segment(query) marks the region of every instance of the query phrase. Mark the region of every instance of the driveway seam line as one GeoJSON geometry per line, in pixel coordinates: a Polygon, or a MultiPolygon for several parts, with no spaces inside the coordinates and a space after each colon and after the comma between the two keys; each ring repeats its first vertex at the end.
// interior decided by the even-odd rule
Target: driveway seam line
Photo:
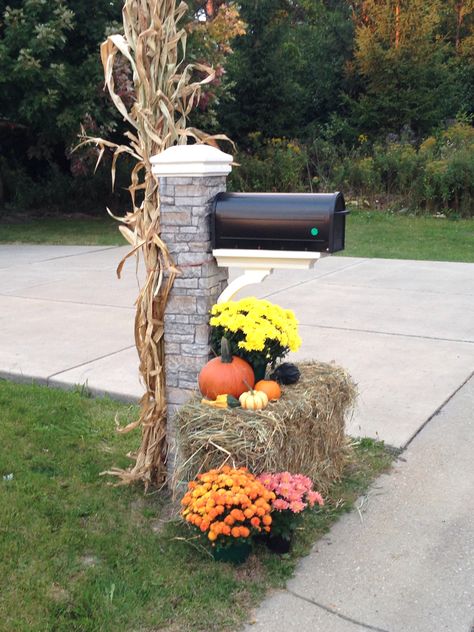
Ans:
{"type": "Polygon", "coordinates": [[[6,298],[19,298],[23,300],[50,302],[58,303],[62,304],[79,305],[97,307],[103,307],[115,309],[116,308],[121,309],[132,310],[136,309],[132,306],[128,307],[127,306],[119,305],[99,304],[76,301],[70,301],[58,299],[25,296],[13,294],[6,294],[0,293],[0,296],[6,298]]]}
{"type": "MultiPolygon", "coordinates": [[[[341,284],[337,283],[327,283],[328,287],[348,288],[365,289],[373,291],[392,291],[419,294],[428,294],[448,296],[463,296],[472,298],[473,294],[471,293],[467,293],[445,292],[421,289],[409,289],[401,287],[384,287],[386,286],[379,287],[371,285],[353,284],[341,284]]],[[[315,278],[310,281],[316,281],[319,279],[315,278]]]]}
{"type": "Polygon", "coordinates": [[[79,364],[62,370],[57,372],[50,375],[45,378],[47,382],[51,379],[69,371],[91,364],[102,359],[108,358],[124,351],[135,347],[135,345],[129,345],[129,346],[117,350],[103,355],[95,358],[91,360],[86,361],[79,364]]]}
{"type": "Polygon", "coordinates": [[[365,258],[360,261],[355,262],[341,268],[337,270],[330,271],[321,275],[317,277],[301,281],[298,282],[292,285],[287,286],[282,289],[274,291],[264,295],[262,298],[267,298],[274,295],[292,288],[300,286],[304,284],[318,280],[337,273],[341,271],[356,267],[365,263],[369,260],[365,258]]]}
{"type": "Polygon", "coordinates": [[[443,409],[457,394],[470,380],[474,378],[474,371],[472,371],[459,387],[454,390],[447,398],[426,420],[418,429],[403,447],[403,452],[410,446],[413,441],[423,430],[429,423],[432,419],[441,413],[443,409]]]}
{"type": "Polygon", "coordinates": [[[303,596],[289,589],[286,590],[295,597],[302,600],[323,610],[346,621],[375,632],[389,632],[388,630],[384,629],[364,623],[346,615],[340,613],[335,610],[316,601],[312,599],[303,596]]]}
{"type": "MultiPolygon", "coordinates": [[[[5,270],[19,266],[28,266],[40,264],[46,262],[67,258],[75,257],[80,256],[87,255],[123,247],[123,246],[116,245],[114,246],[106,246],[103,248],[65,255],[45,259],[41,259],[38,261],[32,261],[24,263],[10,265],[0,268],[0,269],[5,270]]],[[[25,242],[25,243],[16,244],[0,243],[0,247],[6,245],[24,245],[33,246],[44,245],[42,244],[33,244],[25,242]]],[[[55,246],[55,244],[47,244],[49,245],[55,246]]]]}
{"type": "Polygon", "coordinates": [[[390,332],[374,330],[370,330],[346,327],[340,327],[324,325],[319,325],[317,324],[313,325],[300,322],[300,326],[312,328],[318,328],[338,330],[353,332],[359,332],[373,334],[414,338],[424,339],[436,341],[454,342],[461,343],[474,344],[474,340],[458,339],[443,338],[431,336],[426,336],[415,334],[407,334],[396,332],[390,332]]]}
{"type": "Polygon", "coordinates": [[[122,247],[124,247],[116,245],[114,246],[108,246],[99,249],[65,255],[53,257],[47,259],[41,260],[38,262],[31,262],[26,265],[32,265],[36,263],[42,263],[61,259],[87,255],[88,254],[92,254],[101,252],[122,247]]]}

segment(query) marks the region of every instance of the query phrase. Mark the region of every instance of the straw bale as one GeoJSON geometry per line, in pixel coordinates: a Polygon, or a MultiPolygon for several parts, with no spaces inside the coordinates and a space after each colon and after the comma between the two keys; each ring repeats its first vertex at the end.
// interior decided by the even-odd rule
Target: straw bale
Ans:
{"type": "Polygon", "coordinates": [[[345,435],[345,420],[352,410],[356,399],[356,387],[349,374],[343,369],[335,365],[316,362],[307,362],[299,365],[301,377],[297,384],[282,387],[283,394],[280,400],[271,404],[263,411],[248,411],[240,409],[215,409],[201,404],[198,395],[176,413],[178,464],[175,474],[175,484],[194,478],[199,472],[228,463],[235,466],[246,466],[256,474],[266,471],[289,471],[293,473],[302,473],[311,477],[319,489],[325,491],[331,483],[339,479],[350,455],[349,443],[345,435]]]}

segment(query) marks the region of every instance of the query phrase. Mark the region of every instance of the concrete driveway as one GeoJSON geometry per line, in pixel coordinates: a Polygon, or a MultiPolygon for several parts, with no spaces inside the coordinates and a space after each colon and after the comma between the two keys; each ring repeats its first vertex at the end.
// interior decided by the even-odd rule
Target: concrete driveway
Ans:
{"type": "MultiPolygon", "coordinates": [[[[359,406],[348,428],[352,434],[378,437],[395,446],[408,446],[390,474],[379,478],[357,511],[344,516],[301,562],[287,589],[275,592],[254,612],[247,632],[356,632],[361,629],[382,632],[470,632],[474,617],[473,585],[474,533],[472,438],[474,424],[474,350],[474,265],[468,264],[333,258],[322,259],[311,272],[279,272],[258,286],[245,289],[245,295],[265,296],[296,311],[301,323],[304,350],[294,356],[333,361],[348,368],[360,386],[359,406]]],[[[64,387],[87,383],[91,390],[130,400],[138,398],[142,392],[137,375],[137,359],[132,336],[137,281],[133,263],[126,268],[123,279],[117,282],[114,271],[126,248],[0,246],[0,374],[17,380],[35,380],[64,387]]]]}
{"type": "MultiPolygon", "coordinates": [[[[357,381],[360,393],[358,407],[349,425],[350,434],[380,438],[397,447],[406,445],[429,418],[467,381],[474,368],[474,264],[324,257],[311,271],[279,271],[257,286],[249,286],[241,294],[265,297],[295,311],[301,323],[302,349],[292,359],[309,358],[335,362],[347,368],[357,381]]],[[[120,281],[115,277],[115,267],[128,248],[106,247],[3,245],[0,249],[0,375],[18,380],[32,380],[65,387],[85,384],[94,393],[107,393],[125,400],[136,400],[141,394],[133,336],[134,301],[138,292],[137,274],[133,261],[128,264],[120,281]]]]}

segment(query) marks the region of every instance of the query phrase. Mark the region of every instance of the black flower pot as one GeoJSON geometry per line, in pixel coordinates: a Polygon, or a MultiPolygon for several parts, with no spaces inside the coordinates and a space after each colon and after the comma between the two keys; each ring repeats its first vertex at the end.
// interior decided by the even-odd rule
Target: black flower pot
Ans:
{"type": "Polygon", "coordinates": [[[215,561],[229,562],[237,565],[245,562],[248,558],[252,550],[251,544],[247,542],[237,542],[224,548],[213,548],[212,554],[215,561]]]}
{"type": "Polygon", "coordinates": [[[267,362],[263,361],[255,361],[251,363],[253,370],[254,370],[255,382],[256,383],[261,380],[264,380],[265,378],[267,366],[267,362]]]}
{"type": "Polygon", "coordinates": [[[253,541],[258,544],[266,545],[269,537],[270,536],[266,533],[259,533],[253,536],[253,541]]]}
{"type": "Polygon", "coordinates": [[[289,553],[291,546],[291,540],[278,535],[272,535],[270,534],[267,539],[266,544],[269,550],[275,553],[282,554],[289,553]]]}

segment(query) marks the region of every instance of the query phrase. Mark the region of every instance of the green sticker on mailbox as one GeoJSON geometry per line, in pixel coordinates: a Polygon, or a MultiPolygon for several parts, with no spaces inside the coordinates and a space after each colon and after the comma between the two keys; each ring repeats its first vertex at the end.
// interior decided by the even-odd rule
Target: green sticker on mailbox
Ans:
{"type": "Polygon", "coordinates": [[[316,236],[320,233],[319,232],[318,228],[314,227],[311,230],[311,235],[315,237],[316,236]]]}

